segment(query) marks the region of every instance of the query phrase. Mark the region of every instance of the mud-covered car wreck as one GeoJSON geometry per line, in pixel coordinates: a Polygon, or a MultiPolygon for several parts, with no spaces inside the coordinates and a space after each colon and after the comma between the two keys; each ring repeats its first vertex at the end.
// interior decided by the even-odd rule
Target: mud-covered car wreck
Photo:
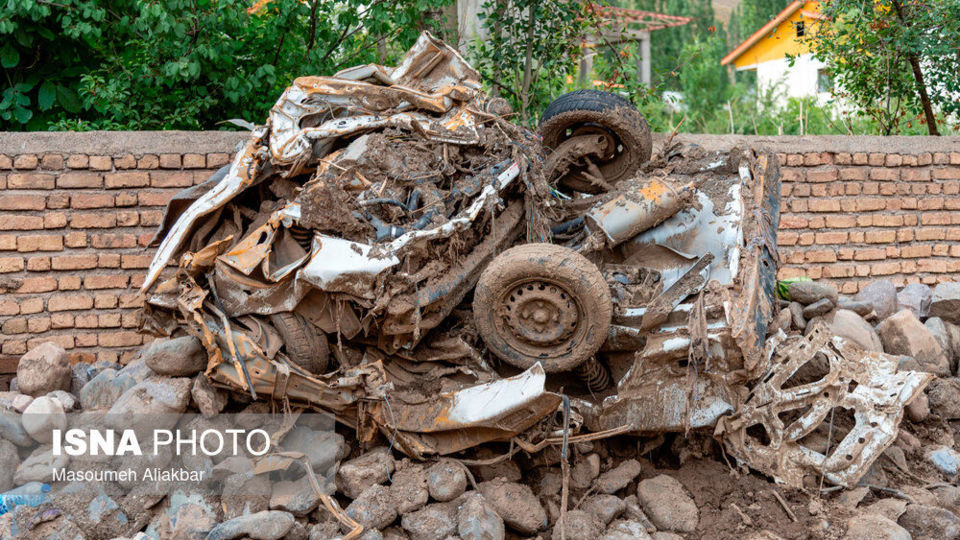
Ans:
{"type": "Polygon", "coordinates": [[[805,475],[823,476],[830,482],[852,486],[895,437],[903,408],[928,382],[927,374],[897,371],[897,360],[866,353],[822,331],[788,337],[775,327],[780,174],[775,155],[742,148],[721,154],[670,144],[651,159],[650,133],[643,118],[626,100],[603,92],[579,91],[559,98],[544,112],[539,135],[505,121],[504,102],[482,95],[479,76],[456,51],[425,33],[397,66],[362,65],[327,77],[301,77],[287,90],[230,165],[171,200],[156,240],[160,245],[144,282],[143,329],[161,337],[189,333],[202,340],[210,357],[206,375],[216,385],[285,404],[328,411],[365,441],[381,436],[409,456],[459,455],[484,443],[510,441],[512,451],[529,451],[605,436],[715,429],[731,456],[781,481],[800,486],[805,475]],[[805,444],[806,436],[829,429],[834,443],[818,450],[805,444]],[[856,421],[842,429],[832,423],[834,406],[852,410],[856,421]]]}

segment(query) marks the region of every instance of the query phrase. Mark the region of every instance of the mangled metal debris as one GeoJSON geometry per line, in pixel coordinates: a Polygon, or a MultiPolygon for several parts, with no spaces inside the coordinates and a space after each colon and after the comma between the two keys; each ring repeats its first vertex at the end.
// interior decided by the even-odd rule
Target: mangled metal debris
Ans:
{"type": "MultiPolygon", "coordinates": [[[[192,334],[203,342],[210,360],[205,374],[214,384],[253,396],[328,411],[366,442],[385,435],[398,450],[415,457],[454,454],[491,441],[514,441],[520,448],[539,449],[572,436],[593,437],[718,427],[731,452],[759,469],[793,484],[801,459],[797,433],[763,416],[772,405],[756,396],[780,395],[773,383],[791,375],[791,340],[765,339],[776,303],[776,233],[779,217],[779,169],[772,153],[736,149],[722,154],[673,144],[650,160],[650,133],[641,115],[626,100],[603,92],[581,91],[561,97],[545,112],[539,135],[504,121],[502,103],[484,99],[478,75],[456,51],[425,33],[397,67],[358,66],[329,77],[300,77],[283,95],[231,164],[200,185],[185,190],[170,203],[156,240],[162,240],[144,282],[144,329],[158,335],[192,334]],[[782,446],[759,448],[744,435],[760,419],[782,446]]],[[[840,344],[831,366],[863,388],[836,395],[890,433],[904,405],[926,383],[922,377],[897,373],[897,400],[872,399],[866,389],[885,385],[840,360],[855,358],[840,344]],[[875,401],[887,407],[882,418],[860,410],[875,401]]],[[[848,483],[860,476],[886,443],[889,434],[847,452],[856,459],[824,462],[807,456],[833,482],[848,483]]],[[[836,377],[821,383],[836,393],[836,377]]]]}

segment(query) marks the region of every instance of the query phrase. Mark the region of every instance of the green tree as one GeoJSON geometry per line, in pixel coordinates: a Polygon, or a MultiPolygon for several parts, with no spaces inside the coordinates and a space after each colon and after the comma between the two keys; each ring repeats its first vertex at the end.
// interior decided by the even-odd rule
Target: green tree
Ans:
{"type": "Polygon", "coordinates": [[[528,123],[565,89],[568,77],[574,74],[581,53],[580,44],[590,22],[590,15],[581,0],[488,0],[483,4],[480,16],[487,37],[472,44],[471,55],[476,66],[491,86],[494,93],[506,99],[519,114],[522,122],[528,123]]]}
{"type": "Polygon", "coordinates": [[[817,57],[828,63],[841,96],[857,105],[859,112],[875,120],[883,134],[897,133],[905,123],[909,125],[915,118],[926,124],[929,135],[939,135],[938,120],[957,120],[960,110],[960,4],[957,0],[878,0],[870,3],[857,0],[823,0],[820,11],[826,16],[807,40],[817,57]]]}
{"type": "Polygon", "coordinates": [[[381,60],[392,61],[410,46],[421,30],[441,27],[440,11],[450,0],[272,0],[249,12],[252,0],[57,0],[12,0],[0,6],[0,34],[7,41],[0,49],[1,84],[7,85],[0,99],[0,129],[44,129],[48,127],[96,129],[208,129],[231,117],[261,122],[278,94],[298,75],[329,74],[350,65],[381,60]]]}
{"type": "Polygon", "coordinates": [[[681,52],[681,61],[682,67],[679,72],[679,81],[688,113],[689,120],[703,131],[707,131],[708,124],[722,112],[730,97],[730,84],[726,68],[720,64],[720,59],[725,53],[726,43],[719,35],[709,35],[703,39],[695,38],[684,46],[681,52]]]}

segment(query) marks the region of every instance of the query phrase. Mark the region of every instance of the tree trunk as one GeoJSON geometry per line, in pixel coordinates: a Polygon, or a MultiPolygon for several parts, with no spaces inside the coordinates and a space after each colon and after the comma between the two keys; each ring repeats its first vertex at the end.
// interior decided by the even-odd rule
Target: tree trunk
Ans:
{"type": "MultiPolygon", "coordinates": [[[[910,52],[906,55],[911,66],[914,78],[917,84],[924,113],[928,127],[928,134],[938,136],[940,135],[937,127],[936,120],[925,84],[918,56],[914,52],[910,52]]],[[[892,2],[901,25],[905,27],[909,26],[905,20],[902,10],[900,0],[892,0],[892,2]]]]}

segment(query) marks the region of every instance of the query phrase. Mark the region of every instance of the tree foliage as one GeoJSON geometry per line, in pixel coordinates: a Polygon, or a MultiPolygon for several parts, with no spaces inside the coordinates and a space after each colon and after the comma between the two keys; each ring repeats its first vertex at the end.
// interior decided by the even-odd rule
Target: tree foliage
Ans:
{"type": "Polygon", "coordinates": [[[472,43],[472,57],[476,66],[491,86],[494,93],[506,99],[520,115],[521,121],[528,122],[566,88],[568,78],[574,74],[581,54],[581,42],[592,19],[584,3],[579,0],[487,0],[482,6],[480,17],[485,38],[472,43]]]}
{"type": "Polygon", "coordinates": [[[879,124],[884,134],[896,133],[903,124],[924,123],[931,134],[939,134],[938,124],[951,117],[955,123],[960,113],[960,4],[957,0],[878,0],[870,3],[857,0],[822,0],[821,12],[827,17],[820,22],[816,33],[807,39],[816,56],[829,64],[842,99],[847,99],[856,105],[859,113],[868,116],[879,124]]]}
{"type": "Polygon", "coordinates": [[[43,129],[50,127],[97,129],[208,129],[231,117],[261,121],[281,90],[297,76],[330,73],[352,64],[393,59],[411,45],[421,30],[440,27],[439,10],[452,0],[276,0],[265,2],[250,14],[251,0],[57,0],[12,0],[0,6],[0,34],[5,42],[0,48],[1,85],[5,86],[0,99],[0,129],[43,129]]]}

